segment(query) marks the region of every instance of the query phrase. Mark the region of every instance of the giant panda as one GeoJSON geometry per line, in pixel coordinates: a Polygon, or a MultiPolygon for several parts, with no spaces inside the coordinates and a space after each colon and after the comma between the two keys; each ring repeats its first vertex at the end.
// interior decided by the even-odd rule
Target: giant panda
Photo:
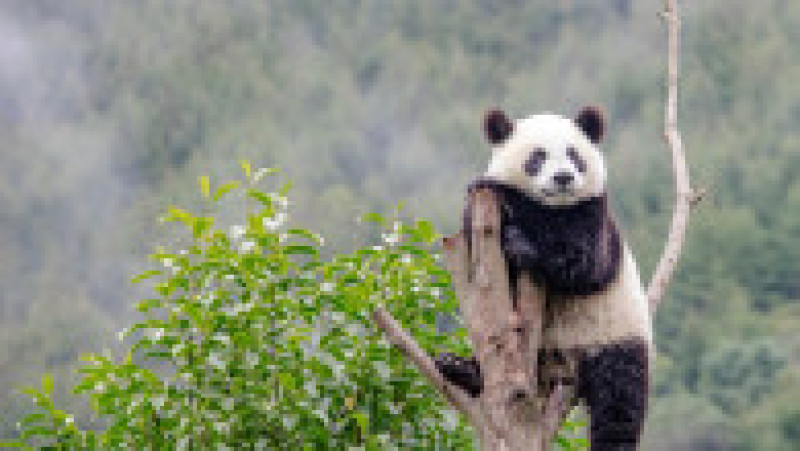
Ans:
{"type": "MultiPolygon", "coordinates": [[[[501,197],[501,247],[508,265],[512,294],[518,273],[524,272],[544,288],[546,295],[542,347],[539,354],[540,381],[569,384],[590,415],[591,450],[615,450],[636,449],[646,415],[649,383],[649,365],[652,354],[652,325],[647,300],[632,253],[621,235],[610,210],[605,162],[599,147],[605,131],[604,117],[597,107],[584,107],[574,119],[554,114],[538,114],[513,122],[502,111],[494,110],[486,114],[484,130],[493,152],[486,173],[471,185],[470,189],[489,188],[501,197]]],[[[464,358],[445,353],[436,358],[436,364],[445,378],[477,397],[483,388],[480,368],[475,358],[464,358]]],[[[467,237],[471,223],[469,204],[465,210],[464,226],[467,237]]]]}

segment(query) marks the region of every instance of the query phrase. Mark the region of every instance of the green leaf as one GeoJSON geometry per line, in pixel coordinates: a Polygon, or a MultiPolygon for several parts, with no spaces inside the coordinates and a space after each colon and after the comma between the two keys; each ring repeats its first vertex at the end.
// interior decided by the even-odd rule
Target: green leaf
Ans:
{"type": "Polygon", "coordinates": [[[188,212],[180,208],[170,206],[168,209],[168,214],[165,218],[165,221],[169,222],[176,221],[180,222],[190,227],[194,222],[194,217],[188,212]]]}
{"type": "Polygon", "coordinates": [[[367,414],[359,411],[353,412],[353,417],[354,417],[360,430],[362,435],[365,436],[369,435],[369,418],[367,414]]]}
{"type": "Polygon", "coordinates": [[[239,162],[246,178],[249,179],[251,178],[251,164],[248,160],[242,159],[239,162]]]}
{"type": "Polygon", "coordinates": [[[137,311],[144,313],[155,308],[162,307],[163,303],[162,299],[155,298],[150,299],[146,299],[141,301],[137,303],[135,307],[137,311]]]}
{"type": "Polygon", "coordinates": [[[199,178],[198,176],[198,181],[200,188],[201,193],[203,197],[208,198],[210,194],[210,186],[209,177],[207,176],[200,176],[199,178]]]}
{"type": "Polygon", "coordinates": [[[307,239],[315,243],[320,243],[320,237],[309,230],[294,228],[293,229],[289,229],[284,232],[288,235],[293,235],[302,237],[307,239]]]}
{"type": "Polygon", "coordinates": [[[377,213],[366,213],[361,216],[361,221],[366,222],[370,222],[378,224],[383,224],[385,223],[385,219],[381,214],[377,213]]]}
{"type": "Polygon", "coordinates": [[[318,255],[318,250],[314,246],[304,245],[287,245],[284,249],[284,254],[295,255],[318,255]]]}
{"type": "Polygon", "coordinates": [[[421,239],[425,242],[431,242],[435,239],[436,235],[434,228],[432,223],[426,220],[418,220],[415,225],[421,239]]]}
{"type": "Polygon", "coordinates": [[[52,427],[48,426],[41,426],[34,426],[25,428],[21,431],[20,436],[24,439],[28,439],[34,437],[43,437],[54,436],[58,434],[52,427]]]}
{"type": "Polygon", "coordinates": [[[210,228],[213,223],[213,217],[197,217],[192,227],[193,233],[193,238],[198,238],[202,236],[204,232],[210,228]]]}
{"type": "Polygon", "coordinates": [[[45,373],[41,378],[41,387],[44,394],[49,397],[52,393],[53,389],[53,381],[52,377],[49,373],[45,373]]]}
{"type": "Polygon", "coordinates": [[[238,188],[242,184],[238,181],[233,181],[222,184],[215,192],[213,198],[214,201],[217,201],[227,194],[233,190],[238,188]]]}
{"type": "Polygon", "coordinates": [[[32,413],[27,415],[22,419],[22,423],[32,423],[44,421],[47,419],[46,415],[42,413],[32,413]]]}
{"type": "Polygon", "coordinates": [[[272,201],[271,197],[264,193],[257,190],[251,189],[246,191],[247,196],[259,202],[263,205],[267,207],[272,207],[272,201]]]}
{"type": "Polygon", "coordinates": [[[154,276],[159,275],[164,272],[160,270],[147,270],[131,278],[131,283],[136,284],[141,282],[154,276]]]}

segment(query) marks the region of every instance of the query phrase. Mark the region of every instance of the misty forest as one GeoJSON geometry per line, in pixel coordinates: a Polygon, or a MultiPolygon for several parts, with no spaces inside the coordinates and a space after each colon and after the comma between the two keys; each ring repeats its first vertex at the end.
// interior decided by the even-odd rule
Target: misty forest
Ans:
{"type": "MultiPolygon", "coordinates": [[[[288,446],[376,449],[387,440],[402,449],[465,449],[471,433],[400,356],[383,349],[387,364],[370,353],[386,345],[348,296],[390,303],[408,281],[390,249],[399,234],[411,237],[412,276],[431,278],[420,285],[428,301],[398,299],[395,313],[430,352],[465,345],[464,333],[452,334],[455,303],[441,279],[439,260],[418,249],[435,249],[439,236],[459,229],[466,185],[483,171],[490,154],[480,126],[485,110],[500,106],[515,118],[546,110],[571,116],[586,104],[601,105],[609,123],[605,151],[615,213],[648,281],[661,254],[674,202],[671,160],[663,139],[666,49],[661,0],[462,0],[175,0],[3,0],[0,11],[0,441],[24,439],[23,424],[44,418],[28,384],[45,390],[62,437],[81,431],[174,431],[184,426],[158,410],[171,402],[199,415],[189,447],[266,437],[265,448],[288,446]],[[85,372],[87,354],[96,353],[96,365],[122,379],[138,363],[153,381],[170,378],[169,360],[152,343],[127,353],[161,318],[149,308],[178,309],[164,299],[193,286],[243,301],[250,295],[225,290],[226,278],[206,286],[191,278],[176,280],[188,236],[169,220],[189,225],[210,265],[236,258],[237,274],[256,274],[265,263],[222,249],[235,241],[241,249],[276,249],[276,266],[299,276],[295,281],[268,281],[276,299],[306,299],[311,307],[284,307],[297,316],[268,319],[257,308],[236,324],[229,311],[202,324],[215,334],[220,323],[229,333],[216,341],[258,340],[268,366],[251,365],[219,401],[200,390],[182,404],[177,383],[165,399],[106,390],[113,378],[91,383],[92,395],[72,393],[101,371],[85,372]],[[372,362],[324,390],[316,378],[340,380],[323,365],[302,363],[304,332],[298,318],[317,328],[320,318],[339,320],[343,311],[341,358],[356,366],[359,355],[372,362]],[[370,258],[380,267],[373,290],[321,283],[302,279],[309,270],[331,280],[370,258]],[[280,390],[293,405],[263,404],[274,392],[250,391],[251,379],[280,390]],[[165,268],[166,279],[132,284],[135,274],[165,268]],[[303,244],[286,244],[270,231],[279,226],[292,231],[303,244]],[[264,192],[249,187],[266,172],[258,168],[277,168],[262,179],[264,192]],[[114,409],[130,414],[122,424],[114,409]]],[[[654,319],[657,354],[643,450],[800,450],[800,86],[800,3],[787,0],[681,2],[682,34],[679,121],[693,182],[707,193],[693,213],[678,269],[654,319]]],[[[155,443],[120,432],[118,437],[80,436],[98,443],[155,443]]],[[[244,341],[234,360],[245,365],[253,355],[244,341]]],[[[215,391],[214,377],[204,373],[204,390],[215,391]]],[[[130,382],[124,390],[139,390],[145,382],[130,382]]]]}

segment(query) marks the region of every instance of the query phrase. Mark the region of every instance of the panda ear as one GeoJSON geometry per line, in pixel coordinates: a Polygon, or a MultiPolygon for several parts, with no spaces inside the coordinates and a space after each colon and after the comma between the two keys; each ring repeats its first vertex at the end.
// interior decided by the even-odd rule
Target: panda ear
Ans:
{"type": "Polygon", "coordinates": [[[587,106],[580,111],[575,121],[579,128],[585,133],[592,143],[598,144],[602,141],[605,130],[605,123],[602,111],[598,107],[592,106],[587,106]]]}
{"type": "Polygon", "coordinates": [[[493,145],[497,145],[502,143],[510,136],[513,131],[513,125],[503,111],[498,109],[492,109],[485,115],[484,124],[484,130],[488,141],[493,145]]]}

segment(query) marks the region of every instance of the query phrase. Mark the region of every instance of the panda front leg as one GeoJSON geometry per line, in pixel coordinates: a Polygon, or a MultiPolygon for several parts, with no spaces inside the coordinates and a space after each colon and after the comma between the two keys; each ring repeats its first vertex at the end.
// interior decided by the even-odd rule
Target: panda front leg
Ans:
{"type": "Polygon", "coordinates": [[[649,384],[649,370],[648,345],[642,340],[630,340],[613,345],[604,345],[595,352],[587,352],[580,360],[578,366],[577,396],[585,402],[590,418],[590,439],[592,451],[637,450],[646,415],[649,384]]]}

